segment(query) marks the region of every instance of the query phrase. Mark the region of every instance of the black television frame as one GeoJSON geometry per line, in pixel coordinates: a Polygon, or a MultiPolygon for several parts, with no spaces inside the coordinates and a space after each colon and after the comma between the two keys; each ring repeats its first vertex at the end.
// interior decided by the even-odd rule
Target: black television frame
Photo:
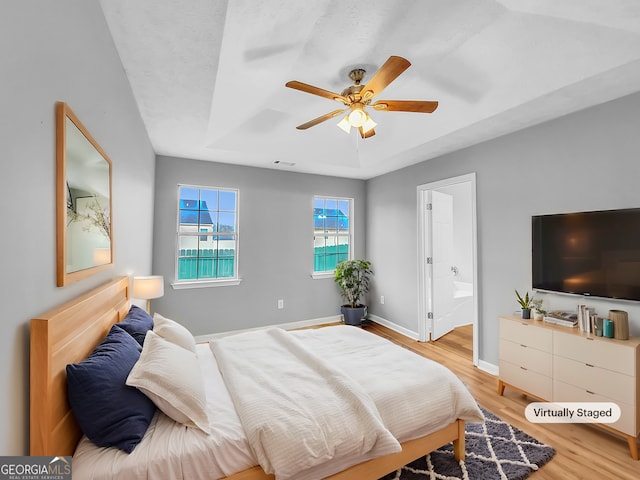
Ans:
{"type": "Polygon", "coordinates": [[[610,299],[640,302],[640,208],[623,209],[538,215],[533,215],[531,220],[532,250],[532,286],[534,290],[610,299]]]}

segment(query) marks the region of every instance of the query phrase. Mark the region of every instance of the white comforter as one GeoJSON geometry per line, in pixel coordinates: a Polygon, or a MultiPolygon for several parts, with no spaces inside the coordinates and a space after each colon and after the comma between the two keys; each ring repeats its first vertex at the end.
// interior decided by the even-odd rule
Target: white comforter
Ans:
{"type": "Polygon", "coordinates": [[[342,468],[358,463],[364,454],[369,458],[400,452],[401,448],[398,442],[385,427],[373,401],[359,384],[334,365],[317,356],[297,338],[288,332],[274,328],[225,338],[211,342],[211,346],[257,460],[265,472],[275,474],[277,480],[295,479],[300,480],[318,478],[317,468],[331,461],[339,462],[342,468]]]}
{"type": "Polygon", "coordinates": [[[357,381],[374,401],[385,425],[400,442],[411,440],[431,433],[458,419],[473,422],[483,422],[484,418],[475,400],[459,378],[442,365],[361,329],[348,326],[337,326],[318,329],[289,332],[303,341],[306,347],[316,355],[326,360],[357,381]]]}
{"type": "MultiPolygon", "coordinates": [[[[469,421],[483,421],[482,415],[474,400],[459,379],[444,367],[358,328],[347,326],[337,326],[313,330],[302,330],[289,333],[314,355],[323,359],[357,382],[373,401],[384,426],[401,442],[429,434],[460,418],[469,421]]],[[[215,479],[227,476],[257,464],[235,408],[219,371],[216,360],[207,344],[199,344],[198,349],[206,391],[210,422],[211,434],[207,435],[198,429],[184,427],[158,412],[144,438],[129,456],[116,448],[98,448],[85,437],[80,443],[73,458],[73,478],[80,480],[142,480],[215,479]]],[[[334,459],[319,467],[316,478],[322,478],[345,468],[353,459],[338,461],[334,459]]],[[[360,462],[369,459],[367,454],[356,460],[360,462]]]]}

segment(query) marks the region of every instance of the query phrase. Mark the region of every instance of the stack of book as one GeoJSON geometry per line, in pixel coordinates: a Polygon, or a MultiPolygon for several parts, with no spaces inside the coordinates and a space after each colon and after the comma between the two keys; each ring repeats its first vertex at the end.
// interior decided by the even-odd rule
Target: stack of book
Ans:
{"type": "Polygon", "coordinates": [[[544,322],[561,326],[572,328],[578,327],[578,316],[575,312],[557,311],[551,311],[546,314],[543,319],[544,322]]]}
{"type": "Polygon", "coordinates": [[[594,333],[594,335],[596,331],[595,324],[595,319],[597,316],[594,308],[588,307],[585,305],[578,305],[578,311],[577,315],[578,321],[578,326],[580,329],[580,331],[584,331],[588,333],[594,333]]]}

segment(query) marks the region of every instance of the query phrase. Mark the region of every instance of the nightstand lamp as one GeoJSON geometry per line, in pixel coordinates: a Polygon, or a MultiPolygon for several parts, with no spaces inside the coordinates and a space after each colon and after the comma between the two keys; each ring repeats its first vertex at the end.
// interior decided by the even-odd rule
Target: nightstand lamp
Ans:
{"type": "Polygon", "coordinates": [[[134,277],[133,282],[133,298],[147,299],[146,309],[149,314],[150,312],[150,300],[157,298],[162,297],[164,293],[164,285],[163,276],[156,275],[158,276],[144,276],[134,277]]]}

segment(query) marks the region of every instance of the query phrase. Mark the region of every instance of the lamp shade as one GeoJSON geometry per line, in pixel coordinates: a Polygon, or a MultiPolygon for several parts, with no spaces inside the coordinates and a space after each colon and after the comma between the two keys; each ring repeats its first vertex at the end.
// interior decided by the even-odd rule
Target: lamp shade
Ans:
{"type": "Polygon", "coordinates": [[[164,285],[163,276],[156,275],[158,276],[146,276],[134,277],[133,282],[133,297],[141,299],[152,299],[162,297],[164,293],[164,285]]]}

